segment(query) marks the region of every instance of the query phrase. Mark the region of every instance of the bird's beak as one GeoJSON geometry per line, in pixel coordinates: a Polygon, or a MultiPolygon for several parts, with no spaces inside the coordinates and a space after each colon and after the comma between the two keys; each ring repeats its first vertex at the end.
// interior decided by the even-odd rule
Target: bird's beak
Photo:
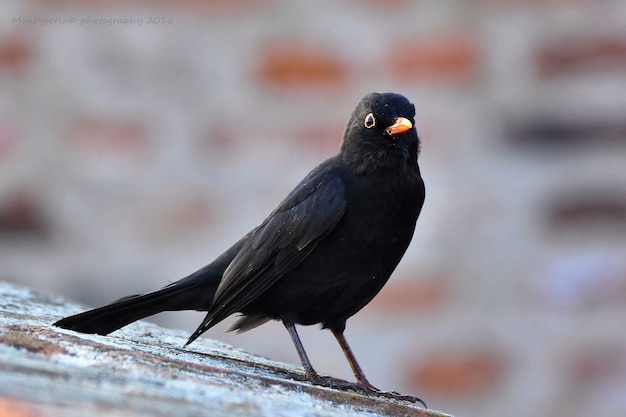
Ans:
{"type": "Polygon", "coordinates": [[[412,122],[407,119],[403,117],[398,117],[392,125],[386,128],[386,132],[391,135],[395,135],[400,133],[404,133],[413,127],[412,122]]]}

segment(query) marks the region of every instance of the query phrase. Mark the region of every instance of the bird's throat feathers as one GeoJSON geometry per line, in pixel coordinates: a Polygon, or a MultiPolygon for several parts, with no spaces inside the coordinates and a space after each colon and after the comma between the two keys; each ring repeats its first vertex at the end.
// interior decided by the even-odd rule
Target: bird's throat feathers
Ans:
{"type": "Polygon", "coordinates": [[[418,170],[418,164],[417,160],[419,151],[419,140],[415,134],[405,136],[416,136],[414,137],[398,137],[386,136],[383,140],[389,141],[382,145],[377,141],[373,142],[364,140],[359,143],[351,143],[345,140],[342,144],[340,155],[341,159],[358,174],[363,174],[376,172],[381,170],[403,172],[407,169],[412,170],[418,170]],[[354,147],[358,149],[351,149],[354,147]]]}

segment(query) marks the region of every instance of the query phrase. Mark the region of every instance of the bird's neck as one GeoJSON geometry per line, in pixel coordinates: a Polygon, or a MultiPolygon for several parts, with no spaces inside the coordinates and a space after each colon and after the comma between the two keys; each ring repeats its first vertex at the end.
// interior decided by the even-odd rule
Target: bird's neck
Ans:
{"type": "Polygon", "coordinates": [[[354,172],[360,175],[364,175],[378,173],[396,173],[399,175],[405,175],[407,171],[419,174],[419,170],[417,162],[417,148],[403,147],[397,147],[396,146],[383,149],[373,149],[369,152],[340,152],[339,156],[344,163],[354,172]]]}

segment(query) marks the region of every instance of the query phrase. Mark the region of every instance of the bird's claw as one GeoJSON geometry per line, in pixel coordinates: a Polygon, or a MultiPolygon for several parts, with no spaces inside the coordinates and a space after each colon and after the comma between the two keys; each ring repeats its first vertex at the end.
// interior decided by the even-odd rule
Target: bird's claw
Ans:
{"type": "Polygon", "coordinates": [[[414,403],[419,403],[427,408],[425,402],[416,396],[401,394],[395,391],[384,391],[375,387],[366,381],[361,383],[353,382],[327,376],[322,376],[315,374],[317,375],[309,375],[305,378],[313,384],[343,391],[353,391],[362,393],[369,396],[383,397],[385,398],[414,403]]]}
{"type": "Polygon", "coordinates": [[[418,403],[422,404],[426,409],[427,407],[424,401],[417,397],[410,395],[401,394],[395,391],[384,391],[379,389],[375,387],[366,380],[362,382],[353,384],[358,387],[367,395],[387,398],[396,400],[401,401],[405,401],[413,403],[418,403]]]}
{"type": "Polygon", "coordinates": [[[424,408],[428,408],[424,401],[417,397],[412,395],[401,394],[395,391],[377,391],[369,394],[381,397],[383,397],[400,401],[404,401],[414,403],[420,403],[424,408]]]}

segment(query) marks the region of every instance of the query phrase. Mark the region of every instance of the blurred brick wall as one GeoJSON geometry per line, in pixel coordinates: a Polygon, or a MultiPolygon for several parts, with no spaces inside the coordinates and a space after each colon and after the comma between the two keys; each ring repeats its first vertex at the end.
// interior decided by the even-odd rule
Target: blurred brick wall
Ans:
{"type": "MultiPolygon", "coordinates": [[[[347,334],[370,379],[381,387],[420,394],[431,406],[459,415],[507,416],[556,415],[626,415],[626,334],[623,330],[626,301],[626,3],[620,0],[356,1],[312,2],[266,1],[177,1],[141,2],[62,0],[2,3],[0,27],[0,278],[97,305],[127,294],[155,289],[204,265],[261,220],[304,174],[337,149],[345,122],[357,101],[371,90],[401,91],[417,104],[417,127],[423,141],[421,160],[428,197],[411,248],[387,287],[365,310],[349,321],[347,334]]],[[[277,360],[299,361],[285,332],[278,323],[240,336],[222,333],[227,324],[207,334],[277,360]]],[[[314,328],[303,330],[304,343],[319,371],[350,378],[350,371],[331,336],[314,328]]],[[[160,316],[161,323],[193,329],[202,317],[194,312],[160,316]]]]}

